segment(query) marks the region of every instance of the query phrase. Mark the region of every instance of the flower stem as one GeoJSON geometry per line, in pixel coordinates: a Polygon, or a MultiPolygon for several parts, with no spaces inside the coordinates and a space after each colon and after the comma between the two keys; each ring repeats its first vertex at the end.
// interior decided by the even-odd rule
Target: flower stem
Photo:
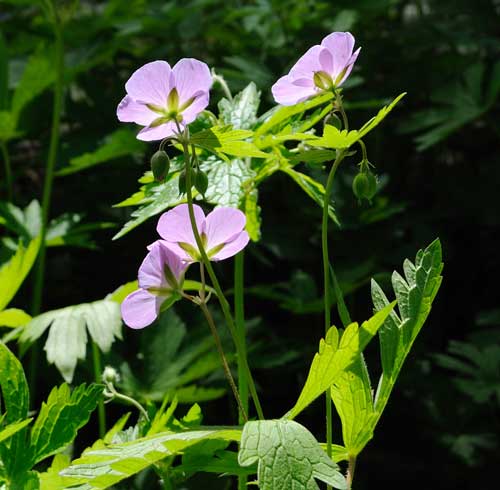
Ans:
{"type": "Polygon", "coordinates": [[[0,145],[1,147],[2,156],[4,161],[5,174],[7,190],[7,200],[12,203],[13,195],[13,185],[11,165],[10,157],[7,146],[6,142],[2,141],[0,145]]]}
{"type": "MultiPolygon", "coordinates": [[[[98,385],[102,382],[101,378],[102,374],[102,369],[101,356],[99,348],[95,342],[92,342],[92,348],[93,364],[95,381],[98,385]]],[[[104,401],[101,399],[98,404],[99,435],[101,439],[105,436],[106,432],[106,416],[105,412],[104,401]]]]}
{"type": "Polygon", "coordinates": [[[347,477],[346,475],[347,483],[348,487],[347,485],[348,490],[351,490],[352,486],[352,483],[354,476],[356,464],[356,456],[354,455],[350,455],[349,457],[348,464],[347,477]]]}
{"type": "MultiPolygon", "coordinates": [[[[323,262],[324,284],[324,316],[325,334],[331,326],[331,296],[330,269],[328,247],[328,211],[331,193],[336,172],[337,169],[343,159],[345,154],[343,151],[339,151],[328,176],[324,197],[322,219],[322,252],[323,262]]],[[[332,444],[333,422],[331,391],[329,387],[326,393],[326,433],[327,453],[330,458],[332,455],[332,444]]]]}
{"type": "MultiPolygon", "coordinates": [[[[244,353],[244,348],[240,341],[230,309],[229,304],[225,296],[205,250],[195,221],[193,205],[193,198],[191,190],[191,165],[188,145],[184,136],[182,142],[186,163],[186,188],[188,209],[192,228],[196,243],[201,256],[201,259],[207,271],[218,299],[231,335],[236,348],[238,359],[246,373],[250,391],[259,419],[263,419],[264,417],[262,409],[251,372],[248,365],[247,359],[244,353]]],[[[181,132],[180,126],[178,129],[181,132]]]]}
{"type": "MultiPolygon", "coordinates": [[[[244,313],[244,252],[243,250],[235,256],[234,281],[234,303],[236,328],[243,351],[243,355],[247,355],[245,322],[244,313]]],[[[245,371],[238,358],[238,373],[239,395],[244,408],[248,411],[248,402],[249,398],[248,389],[248,384],[245,371]]],[[[247,486],[247,478],[245,474],[238,477],[238,490],[246,490],[247,486]]],[[[243,421],[240,416],[239,423],[242,425],[243,421]]]]}
{"type": "MultiPolygon", "coordinates": [[[[44,284],[46,249],[46,237],[55,167],[59,142],[60,120],[63,97],[63,84],[64,62],[63,39],[62,26],[57,14],[57,10],[52,3],[48,3],[51,9],[53,28],[55,39],[55,51],[54,55],[55,71],[55,82],[50,140],[47,161],[42,200],[42,217],[40,235],[40,247],[36,265],[34,283],[32,306],[32,314],[34,316],[40,313],[41,309],[44,284]]],[[[37,343],[32,347],[30,363],[30,385],[32,389],[32,396],[34,400],[34,388],[36,385],[36,373],[39,350],[37,343]]]]}

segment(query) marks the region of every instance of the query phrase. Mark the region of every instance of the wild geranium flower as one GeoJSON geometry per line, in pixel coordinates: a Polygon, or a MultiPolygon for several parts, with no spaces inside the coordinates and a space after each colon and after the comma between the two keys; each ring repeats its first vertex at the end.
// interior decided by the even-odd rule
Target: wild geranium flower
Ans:
{"type": "MultiPolygon", "coordinates": [[[[246,217],[240,210],[228,207],[217,208],[209,213],[206,217],[201,207],[193,205],[196,224],[199,233],[205,250],[210,260],[219,261],[230,257],[236,254],[246,246],[249,240],[248,234],[245,230],[246,217]]],[[[184,260],[189,263],[200,261],[201,257],[192,229],[187,204],[181,204],[165,213],[160,217],[157,228],[165,246],[184,260]]]]}
{"type": "Polygon", "coordinates": [[[176,121],[181,128],[195,120],[199,113],[206,108],[209,102],[209,91],[212,84],[212,79],[208,66],[199,60],[186,58],[178,61],[172,69],[166,61],[154,61],[146,64],[134,72],[125,85],[127,94],[118,105],[117,112],[118,119],[123,122],[134,122],[145,127],[137,135],[138,139],[146,141],[160,140],[178,132],[176,121]]]}
{"type": "Polygon", "coordinates": [[[280,78],[272,87],[272,91],[275,101],[286,106],[301,102],[319,93],[339,87],[348,77],[358,56],[361,47],[353,53],[355,41],[353,36],[347,32],[334,32],[324,38],[320,44],[312,47],[297,61],[288,74],[280,78]]]}
{"type": "Polygon", "coordinates": [[[159,314],[161,306],[166,300],[173,300],[181,289],[188,264],[165,246],[162,241],[158,240],[149,247],[149,252],[139,268],[138,277],[139,289],[133,292],[126,297],[121,306],[122,318],[129,327],[136,329],[141,329],[151,324],[159,314]]]}

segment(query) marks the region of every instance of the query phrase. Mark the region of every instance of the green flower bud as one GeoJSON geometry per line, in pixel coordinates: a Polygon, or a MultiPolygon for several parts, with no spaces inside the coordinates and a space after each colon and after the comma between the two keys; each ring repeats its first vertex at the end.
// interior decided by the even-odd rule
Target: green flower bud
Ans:
{"type": "Polygon", "coordinates": [[[377,181],[376,177],[370,170],[358,173],[353,180],[352,185],[352,189],[355,196],[360,200],[364,199],[371,200],[374,196],[376,192],[377,188],[377,181]]]}
{"type": "Polygon", "coordinates": [[[154,178],[158,181],[163,181],[168,174],[170,166],[170,160],[166,152],[162,150],[158,150],[151,158],[151,168],[154,178]]]}
{"type": "Polygon", "coordinates": [[[178,186],[179,194],[183,194],[186,193],[186,169],[182,170],[179,176],[178,186]]]}
{"type": "Polygon", "coordinates": [[[201,171],[202,170],[198,170],[194,172],[194,185],[197,191],[204,196],[207,190],[208,186],[208,178],[205,172],[201,171]]]}

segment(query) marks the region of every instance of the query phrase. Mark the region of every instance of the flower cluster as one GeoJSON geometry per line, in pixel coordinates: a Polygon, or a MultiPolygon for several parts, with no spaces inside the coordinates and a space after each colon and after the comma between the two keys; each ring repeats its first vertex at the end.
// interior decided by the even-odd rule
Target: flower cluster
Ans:
{"type": "MultiPolygon", "coordinates": [[[[144,328],[152,323],[160,313],[162,305],[169,305],[180,297],[185,273],[190,264],[201,261],[201,254],[196,243],[189,216],[187,204],[182,204],[161,215],[157,228],[162,239],[156,241],[148,247],[148,252],[139,269],[138,278],[139,289],[128,295],[122,304],[121,310],[124,321],[129,327],[136,329],[144,328]]],[[[246,218],[242,212],[234,208],[222,207],[214,210],[206,216],[200,206],[193,205],[197,229],[208,257],[214,261],[226,259],[236,254],[246,246],[249,240],[248,234],[245,230],[246,218]]]]}

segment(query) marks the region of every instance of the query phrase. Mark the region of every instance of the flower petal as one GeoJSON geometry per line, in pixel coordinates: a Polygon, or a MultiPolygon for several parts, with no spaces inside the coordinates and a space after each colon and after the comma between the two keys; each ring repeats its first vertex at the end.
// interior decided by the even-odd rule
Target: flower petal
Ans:
{"type": "Polygon", "coordinates": [[[142,289],[140,289],[128,295],[122,303],[121,306],[121,313],[124,321],[129,328],[140,329],[146,327],[152,323],[158,316],[161,304],[165,298],[155,296],[142,289]]]}
{"type": "Polygon", "coordinates": [[[228,243],[218,252],[211,257],[211,260],[216,261],[220,261],[235,255],[240,251],[248,244],[249,240],[249,234],[245,231],[241,231],[233,240],[228,243]]]}
{"type": "Polygon", "coordinates": [[[191,58],[185,58],[178,61],[172,70],[174,75],[175,83],[181,105],[201,92],[207,94],[207,106],[208,104],[208,93],[212,84],[212,78],[208,66],[204,63],[198,60],[191,58]]]}
{"type": "Polygon", "coordinates": [[[286,106],[290,106],[303,101],[316,94],[317,92],[313,85],[305,86],[304,78],[300,78],[295,81],[289,74],[280,78],[272,87],[272,93],[275,101],[280,104],[286,106]]]}
{"type": "MultiPolygon", "coordinates": [[[[148,126],[142,129],[137,135],[137,139],[144,141],[152,141],[161,140],[167,137],[178,133],[177,127],[174,122],[170,121],[166,123],[158,126],[148,126]]],[[[181,128],[184,126],[180,123],[181,128]]]]}
{"type": "Polygon", "coordinates": [[[208,251],[217,246],[231,241],[245,228],[246,220],[245,214],[241,211],[237,209],[228,207],[221,207],[215,209],[210,213],[207,216],[205,220],[205,231],[207,238],[206,250],[208,251]]]}
{"type": "Polygon", "coordinates": [[[122,99],[117,108],[117,116],[119,121],[124,122],[134,122],[141,125],[146,126],[152,123],[159,115],[151,110],[144,104],[137,102],[128,95],[122,99]]]}
{"type": "Polygon", "coordinates": [[[351,72],[353,68],[355,62],[358,56],[361,49],[362,48],[358,48],[353,54],[348,62],[348,64],[345,72],[343,76],[339,82],[336,84],[339,86],[347,79],[351,72]]]}
{"type": "Polygon", "coordinates": [[[182,120],[183,124],[188,124],[192,122],[196,119],[200,112],[204,110],[208,106],[209,100],[209,96],[208,92],[203,92],[195,98],[195,99],[187,108],[182,111],[182,120]]]}
{"type": "Polygon", "coordinates": [[[333,71],[329,72],[334,80],[346,67],[351,57],[355,42],[354,36],[348,32],[334,32],[327,36],[323,39],[321,45],[329,50],[333,58],[333,71]]]}
{"type": "Polygon", "coordinates": [[[155,104],[162,107],[166,107],[167,98],[170,91],[170,81],[171,69],[169,64],[164,61],[155,61],[146,64],[134,72],[126,83],[125,87],[127,92],[132,98],[138,102],[155,104]]]}
{"type": "MultiPolygon", "coordinates": [[[[187,204],[181,204],[163,214],[158,221],[157,231],[162,238],[168,242],[183,242],[189,244],[197,249],[196,243],[192,229],[187,204]]],[[[204,232],[205,215],[201,207],[197,205],[193,205],[196,224],[200,234],[204,232]]]]}
{"type": "Polygon", "coordinates": [[[293,78],[302,78],[304,77],[313,79],[314,72],[322,70],[321,63],[320,65],[319,57],[322,47],[318,45],[315,45],[310,48],[295,64],[290,70],[289,74],[293,76],[293,78]]]}

